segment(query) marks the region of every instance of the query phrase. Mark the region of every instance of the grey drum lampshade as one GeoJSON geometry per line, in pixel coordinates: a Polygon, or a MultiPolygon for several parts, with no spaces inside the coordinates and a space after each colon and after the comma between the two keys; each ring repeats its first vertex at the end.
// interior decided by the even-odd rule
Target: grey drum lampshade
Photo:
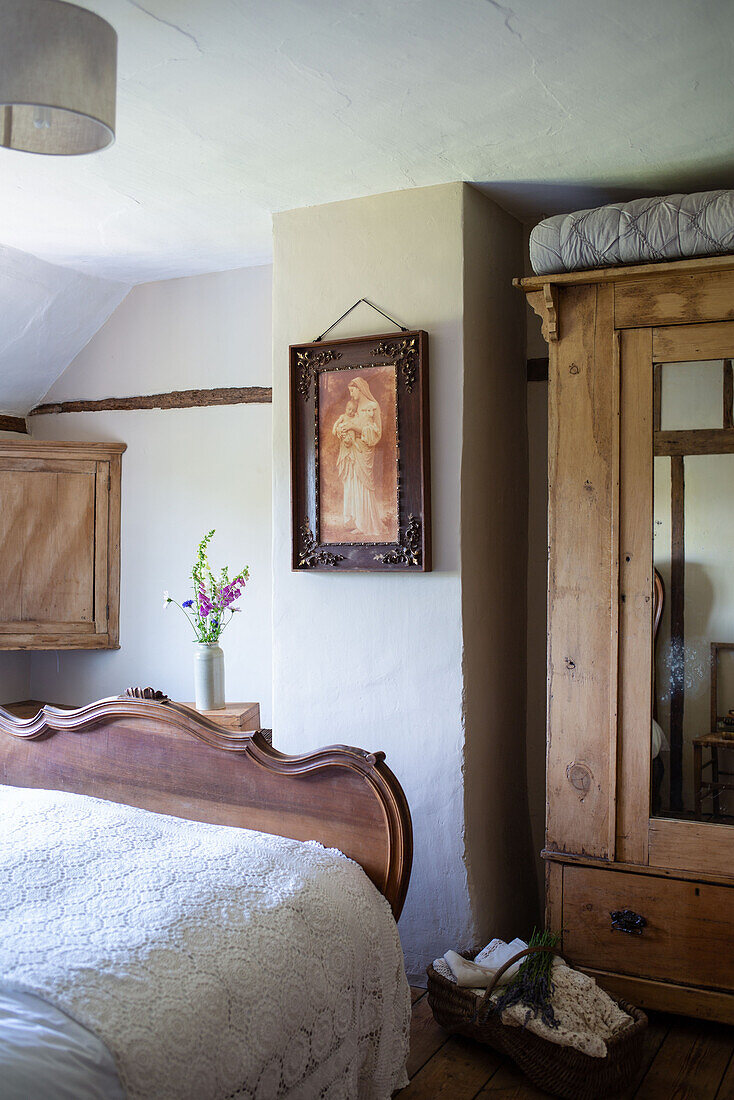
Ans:
{"type": "Polygon", "coordinates": [[[55,155],[84,154],[104,148],[114,140],[115,115],[117,38],[115,30],[98,15],[76,5],[56,0],[0,0],[0,146],[28,152],[55,155]]]}

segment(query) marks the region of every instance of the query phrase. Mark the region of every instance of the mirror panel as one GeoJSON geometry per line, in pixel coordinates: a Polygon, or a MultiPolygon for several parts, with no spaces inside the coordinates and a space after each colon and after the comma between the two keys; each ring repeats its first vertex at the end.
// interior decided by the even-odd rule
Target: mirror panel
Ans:
{"type": "Polygon", "coordinates": [[[703,428],[720,428],[722,424],[722,361],[671,363],[662,364],[660,426],[663,431],[703,428]]]}
{"type": "MultiPolygon", "coordinates": [[[[655,637],[654,668],[651,807],[653,815],[734,824],[734,453],[657,454],[654,460],[653,562],[664,592],[660,622],[655,637]]],[[[727,361],[663,365],[656,419],[663,431],[731,427],[726,422],[726,374],[732,370],[727,361]]],[[[705,439],[686,444],[691,450],[726,449],[731,445],[705,439]]]]}

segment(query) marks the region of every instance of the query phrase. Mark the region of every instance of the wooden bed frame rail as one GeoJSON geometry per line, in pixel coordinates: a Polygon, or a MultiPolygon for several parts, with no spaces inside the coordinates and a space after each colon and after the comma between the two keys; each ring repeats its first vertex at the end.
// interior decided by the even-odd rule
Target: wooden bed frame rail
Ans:
{"type": "Polygon", "coordinates": [[[370,753],[358,748],[336,745],[298,756],[285,755],[272,748],[259,733],[240,733],[222,728],[195,711],[155,693],[159,698],[112,697],[72,711],[44,705],[33,718],[19,719],[0,707],[0,784],[74,792],[202,822],[244,827],[300,840],[314,840],[339,850],[362,866],[399,918],[407,891],[412,861],[412,824],[405,794],[380,752],[370,753]]]}

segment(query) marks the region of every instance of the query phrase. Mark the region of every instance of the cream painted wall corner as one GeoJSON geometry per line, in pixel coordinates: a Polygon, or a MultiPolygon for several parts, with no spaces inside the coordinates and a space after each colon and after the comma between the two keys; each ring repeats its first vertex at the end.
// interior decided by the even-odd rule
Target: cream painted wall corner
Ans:
{"type": "MultiPolygon", "coordinates": [[[[163,589],[184,599],[197,544],[205,530],[217,528],[211,555],[212,564],[250,565],[252,578],[242,602],[242,612],[223,636],[229,701],[259,701],[263,725],[271,725],[271,405],[263,404],[188,409],[46,415],[29,418],[34,436],[46,439],[122,440],[129,446],[123,457],[121,561],[121,650],[108,652],[34,653],[31,658],[32,697],[79,704],[120,691],[132,684],[150,684],[181,700],[193,699],[193,660],[190,629],[176,608],[163,609],[163,589]]],[[[271,267],[262,267],[137,286],[47,395],[49,401],[162,392],[173,389],[270,384],[270,330],[271,267]]]]}
{"type": "MultiPolygon", "coordinates": [[[[499,731],[493,721],[464,724],[465,646],[486,645],[478,629],[465,638],[462,587],[466,544],[476,537],[471,515],[462,515],[462,449],[466,447],[466,287],[474,275],[465,260],[466,185],[459,183],[379,195],[274,216],[273,409],[274,538],[273,543],[274,672],[274,723],[283,750],[297,752],[335,741],[383,750],[406,791],[414,820],[415,854],[412,881],[400,927],[409,975],[420,980],[426,964],[449,947],[470,947],[492,916],[499,934],[511,933],[508,921],[522,909],[524,867],[511,866],[507,854],[522,849],[513,837],[513,814],[490,841],[489,874],[468,875],[472,857],[466,845],[487,843],[477,786],[467,802],[468,739],[477,738],[485,760],[499,731]],[[290,563],[288,345],[310,340],[360,297],[368,297],[406,324],[429,332],[434,572],[421,575],[292,573],[290,563]]],[[[524,332],[519,298],[516,315],[494,359],[470,362],[471,372],[490,372],[477,392],[496,401],[486,425],[506,413],[524,434],[524,332]],[[514,362],[520,375],[506,409],[504,391],[514,362]]],[[[486,252],[471,259],[487,269],[482,285],[497,298],[492,312],[499,325],[509,283],[521,260],[512,222],[487,199],[476,197],[491,210],[485,229],[486,252]]],[[[518,745],[524,742],[524,640],[511,644],[519,664],[513,671],[518,745]]],[[[342,336],[384,331],[390,327],[366,311],[356,312],[336,332],[342,336]]],[[[487,488],[494,491],[516,456],[505,450],[483,474],[487,488]]],[[[524,490],[515,506],[518,534],[514,547],[524,583],[524,490]]],[[[487,620],[484,629],[524,634],[524,621],[515,606],[512,619],[487,620]]],[[[524,753],[521,749],[514,781],[524,790],[524,753]]],[[[507,752],[509,734],[496,742],[498,752],[507,752]]],[[[497,773],[504,779],[513,761],[506,759],[497,773]]],[[[471,463],[474,439],[463,457],[471,463]]],[[[514,803],[521,816],[525,799],[514,803]]]]}

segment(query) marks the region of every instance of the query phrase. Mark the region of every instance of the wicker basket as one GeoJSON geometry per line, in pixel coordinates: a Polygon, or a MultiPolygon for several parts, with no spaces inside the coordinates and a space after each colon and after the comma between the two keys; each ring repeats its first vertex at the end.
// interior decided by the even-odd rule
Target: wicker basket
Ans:
{"type": "MultiPolygon", "coordinates": [[[[641,1065],[644,1033],[648,1018],[642,1011],[623,1001],[617,1001],[620,1008],[632,1017],[633,1023],[607,1042],[607,1055],[604,1059],[591,1057],[575,1049],[556,1044],[542,1038],[525,1028],[503,1024],[497,1014],[491,1011],[489,995],[502,973],[522,957],[535,951],[552,949],[538,946],[521,952],[499,969],[484,998],[479,999],[468,989],[462,988],[437,973],[432,966],[428,966],[428,1000],[436,1020],[444,1029],[479,1041],[510,1057],[535,1085],[555,1095],[572,1100],[595,1100],[615,1096],[633,1084],[641,1065]]],[[[470,960],[473,956],[468,953],[463,956],[470,960]]]]}

